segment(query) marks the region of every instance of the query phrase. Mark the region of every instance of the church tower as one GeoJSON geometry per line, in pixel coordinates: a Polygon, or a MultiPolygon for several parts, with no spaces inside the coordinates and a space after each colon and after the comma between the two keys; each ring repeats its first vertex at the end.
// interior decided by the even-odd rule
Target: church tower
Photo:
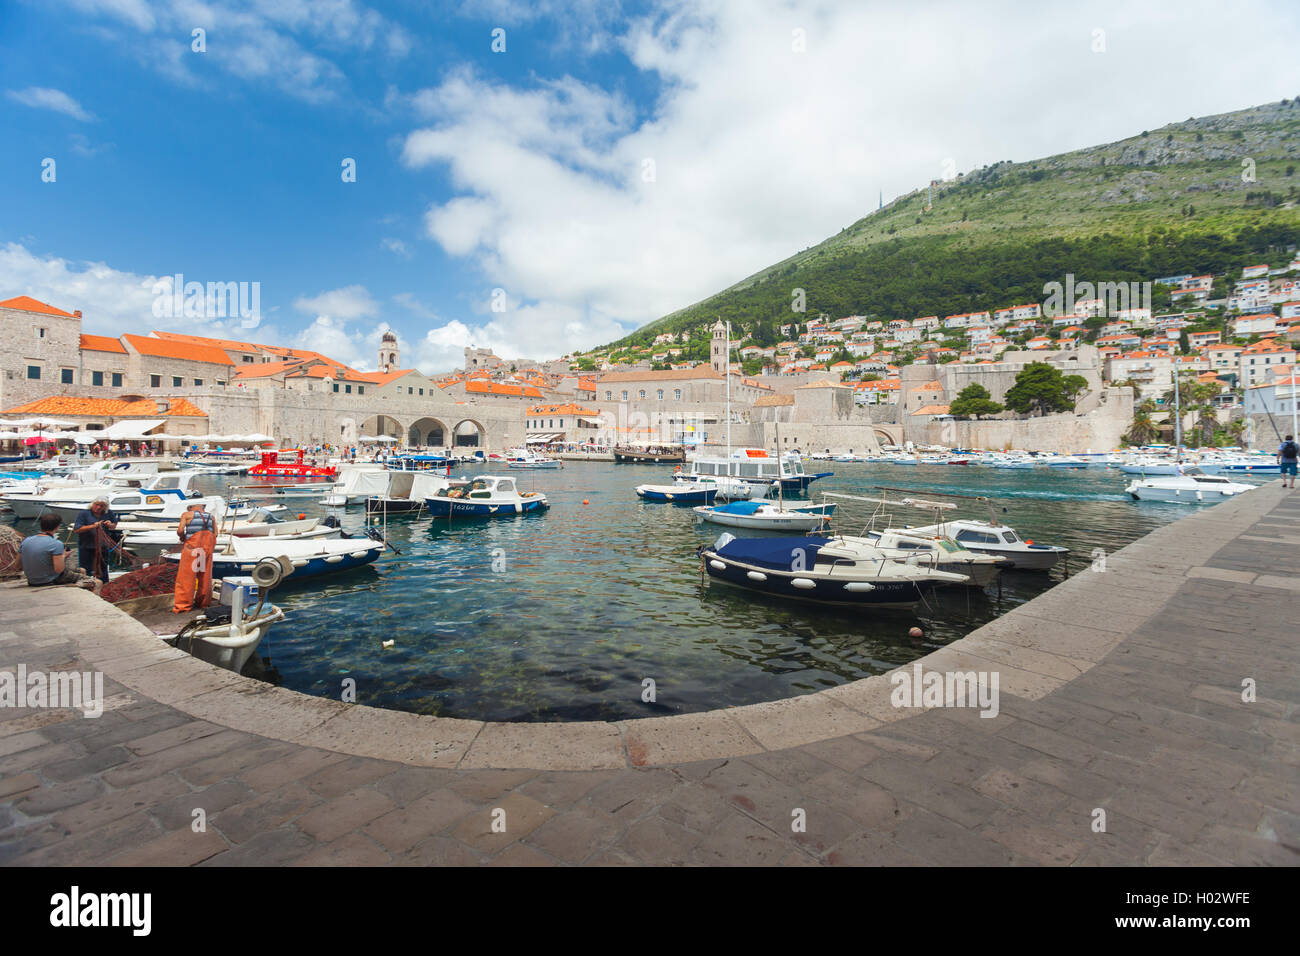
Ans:
{"type": "Polygon", "coordinates": [[[396,335],[389,329],[382,336],[379,352],[378,369],[382,372],[397,370],[399,354],[396,335]]]}
{"type": "Polygon", "coordinates": [[[727,363],[727,354],[729,345],[726,327],[719,318],[712,329],[711,352],[711,363],[713,370],[721,374],[725,374],[727,363]]]}

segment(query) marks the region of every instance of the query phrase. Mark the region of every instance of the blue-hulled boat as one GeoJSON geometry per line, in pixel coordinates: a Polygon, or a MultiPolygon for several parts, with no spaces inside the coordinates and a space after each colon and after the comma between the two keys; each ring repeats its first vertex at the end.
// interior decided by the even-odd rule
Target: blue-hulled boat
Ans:
{"type": "Polygon", "coordinates": [[[636,494],[645,501],[671,503],[681,505],[705,505],[712,504],[718,492],[718,484],[711,482],[687,482],[683,481],[664,485],[640,485],[635,488],[636,494]]]}
{"type": "Polygon", "coordinates": [[[834,605],[864,605],[876,607],[911,607],[938,586],[967,583],[967,576],[897,562],[882,555],[879,549],[863,543],[825,537],[739,539],[724,533],[713,545],[698,549],[703,569],[713,578],[777,597],[834,605]]]}
{"type": "MultiPolygon", "coordinates": [[[[264,558],[287,558],[293,568],[292,576],[286,580],[291,583],[307,577],[349,570],[375,562],[387,546],[384,541],[365,537],[339,539],[317,538],[296,539],[290,538],[232,537],[213,556],[213,579],[246,575],[264,558]]],[[[179,562],[180,552],[164,554],[164,560],[179,562]]]]}
{"type": "Polygon", "coordinates": [[[546,496],[538,492],[519,492],[513,477],[480,476],[473,479],[467,487],[449,487],[425,498],[425,505],[433,517],[502,517],[542,511],[548,507],[546,496]]]}
{"type": "Polygon", "coordinates": [[[767,501],[739,501],[721,505],[695,507],[695,511],[701,520],[721,525],[759,530],[806,532],[822,529],[833,513],[835,504],[799,506],[767,501]]]}

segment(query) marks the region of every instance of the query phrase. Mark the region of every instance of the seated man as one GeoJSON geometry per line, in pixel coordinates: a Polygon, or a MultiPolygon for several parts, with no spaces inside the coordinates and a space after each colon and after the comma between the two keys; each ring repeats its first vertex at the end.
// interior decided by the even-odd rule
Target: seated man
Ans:
{"type": "Polygon", "coordinates": [[[45,514],[39,519],[40,533],[23,539],[20,548],[20,558],[29,586],[66,585],[72,584],[98,591],[98,582],[74,568],[66,567],[66,552],[62,543],[54,536],[61,523],[61,518],[55,514],[45,514]]]}

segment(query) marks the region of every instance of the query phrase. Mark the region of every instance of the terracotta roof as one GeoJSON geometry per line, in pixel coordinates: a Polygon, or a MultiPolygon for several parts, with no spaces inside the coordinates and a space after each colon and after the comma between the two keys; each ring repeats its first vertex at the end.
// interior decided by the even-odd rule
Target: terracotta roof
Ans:
{"type": "Polygon", "coordinates": [[[529,397],[542,398],[543,396],[540,390],[533,386],[526,386],[492,383],[475,380],[466,383],[466,393],[483,394],[516,397],[529,397]]]}
{"type": "Polygon", "coordinates": [[[949,413],[950,405],[937,405],[927,405],[913,412],[914,415],[941,415],[949,413]]]}
{"type": "Polygon", "coordinates": [[[81,398],[66,396],[58,396],[36,400],[6,411],[6,413],[34,413],[55,415],[126,417],[184,416],[189,417],[207,417],[206,413],[184,398],[168,399],[170,406],[167,411],[160,411],[156,402],[147,398],[133,401],[115,399],[81,398]]]}
{"type": "Polygon", "coordinates": [[[80,334],[80,346],[81,350],[126,354],[126,350],[118,339],[112,337],[86,334],[80,334]]]}
{"type": "Polygon", "coordinates": [[[865,390],[895,390],[901,388],[901,381],[893,379],[878,380],[858,382],[854,388],[865,390]]]}
{"type": "Polygon", "coordinates": [[[767,407],[790,406],[794,404],[795,400],[793,394],[774,394],[761,396],[753,403],[753,407],[767,407]]]}
{"type": "Polygon", "coordinates": [[[36,313],[73,318],[77,318],[78,316],[56,308],[33,298],[24,295],[0,301],[0,308],[5,308],[36,313]]]}
{"type": "Polygon", "coordinates": [[[153,330],[152,335],[156,337],[179,342],[243,352],[257,352],[264,348],[253,343],[184,334],[158,330],[153,330]]]}
{"type": "Polygon", "coordinates": [[[127,334],[121,337],[142,355],[179,359],[231,366],[235,364],[221,348],[131,334],[127,334]]]}
{"type": "Polygon", "coordinates": [[[935,380],[932,380],[908,390],[911,391],[943,391],[943,386],[939,381],[935,380]]]}
{"type": "MultiPolygon", "coordinates": [[[[332,364],[323,364],[313,359],[314,365],[303,362],[297,363],[289,374],[293,377],[308,377],[318,379],[332,378],[336,380],[347,382],[358,382],[368,384],[375,384],[378,378],[384,377],[384,373],[362,373],[342,365],[332,364]]],[[[397,376],[392,373],[388,373],[388,381],[397,376]]]]}

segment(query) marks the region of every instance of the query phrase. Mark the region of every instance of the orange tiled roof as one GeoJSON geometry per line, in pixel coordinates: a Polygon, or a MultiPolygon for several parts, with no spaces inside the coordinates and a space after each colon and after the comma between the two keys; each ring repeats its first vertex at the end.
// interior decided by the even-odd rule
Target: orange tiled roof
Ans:
{"type": "Polygon", "coordinates": [[[262,378],[287,372],[293,369],[297,369],[305,363],[296,360],[292,361],[268,362],[245,365],[239,368],[233,378],[242,380],[257,378],[262,378]]]}
{"type": "Polygon", "coordinates": [[[533,397],[540,398],[544,396],[537,387],[493,383],[474,380],[466,383],[466,389],[467,393],[495,395],[517,397],[533,397]]]}
{"type": "Polygon", "coordinates": [[[158,330],[154,330],[151,334],[155,337],[167,340],[242,352],[257,352],[264,348],[253,343],[209,337],[199,336],[158,330]]]}
{"type": "Polygon", "coordinates": [[[126,354],[126,350],[118,339],[112,337],[86,334],[80,334],[80,346],[81,350],[126,354]]]}
{"type": "Polygon", "coordinates": [[[231,366],[235,364],[222,349],[210,346],[130,334],[125,334],[122,338],[142,355],[179,359],[231,366]]]}
{"type": "Polygon", "coordinates": [[[79,316],[61,310],[26,295],[0,301],[0,308],[5,308],[43,314],[74,318],[79,316]]]}
{"type": "Polygon", "coordinates": [[[36,400],[6,411],[6,413],[33,413],[55,415],[123,417],[177,416],[196,417],[207,417],[206,413],[184,398],[168,399],[170,406],[167,411],[160,411],[156,402],[147,398],[133,401],[117,399],[81,398],[66,396],[57,396],[36,400]]]}
{"type": "Polygon", "coordinates": [[[941,415],[949,413],[950,405],[937,405],[928,405],[921,408],[914,412],[915,415],[941,415]]]}

